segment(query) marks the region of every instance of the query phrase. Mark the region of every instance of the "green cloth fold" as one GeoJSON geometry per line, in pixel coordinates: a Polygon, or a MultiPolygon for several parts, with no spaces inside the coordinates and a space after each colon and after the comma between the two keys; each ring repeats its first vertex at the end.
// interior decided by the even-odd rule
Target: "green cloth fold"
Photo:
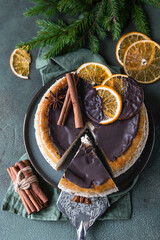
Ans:
{"type": "MultiPolygon", "coordinates": [[[[86,49],[80,49],[74,52],[68,53],[62,56],[54,57],[50,59],[44,60],[44,53],[50,49],[46,47],[40,49],[38,56],[36,60],[36,69],[39,69],[40,73],[42,77],[42,83],[43,85],[53,78],[58,76],[59,75],[68,71],[74,70],[76,69],[84,63],[91,62],[97,62],[102,64],[107,65],[103,58],[99,55],[97,54],[93,54],[90,50],[86,49]]],[[[110,69],[112,73],[120,73],[120,67],[116,66],[108,66],[110,69]]]]}
{"type": "MultiPolygon", "coordinates": [[[[44,53],[48,50],[47,47],[40,49],[36,62],[36,68],[39,69],[40,73],[42,77],[42,83],[43,85],[55,77],[65,72],[73,70],[78,68],[82,64],[86,62],[97,62],[102,64],[107,65],[103,58],[97,54],[93,54],[87,49],[81,49],[74,52],[65,54],[65,55],[45,60],[43,59],[44,53]]],[[[29,215],[27,214],[20,198],[18,194],[14,191],[14,187],[12,181],[10,184],[2,203],[2,210],[11,212],[26,218],[37,220],[49,221],[66,220],[67,218],[61,214],[56,205],[57,200],[60,192],[59,190],[54,188],[39,178],[40,185],[42,189],[46,194],[49,200],[49,203],[47,207],[39,212],[29,215]]],[[[99,220],[116,219],[129,219],[131,216],[131,206],[130,191],[134,186],[138,178],[138,176],[129,187],[129,188],[124,191],[119,192],[109,195],[109,201],[111,205],[109,209],[99,218],[99,220]]],[[[108,66],[112,73],[120,73],[120,68],[118,67],[108,66]]],[[[24,160],[28,158],[27,154],[24,154],[18,161],[24,160]]]]}
{"type": "MultiPolygon", "coordinates": [[[[19,194],[14,191],[14,186],[12,182],[10,184],[2,203],[2,210],[11,212],[23,217],[35,220],[51,221],[66,220],[67,218],[63,215],[61,214],[56,205],[56,203],[58,199],[60,191],[59,190],[54,188],[48,184],[43,180],[39,178],[40,185],[42,189],[46,194],[49,200],[49,203],[47,207],[39,212],[29,215],[27,214],[23,204],[20,198],[19,194]]],[[[110,208],[97,220],[129,219],[131,216],[131,204],[130,193],[129,191],[133,188],[136,183],[138,178],[136,178],[130,186],[129,188],[124,191],[119,192],[112,194],[108,197],[111,205],[110,208]]],[[[24,160],[29,158],[28,157],[26,153],[18,160],[20,161],[24,160]]]]}

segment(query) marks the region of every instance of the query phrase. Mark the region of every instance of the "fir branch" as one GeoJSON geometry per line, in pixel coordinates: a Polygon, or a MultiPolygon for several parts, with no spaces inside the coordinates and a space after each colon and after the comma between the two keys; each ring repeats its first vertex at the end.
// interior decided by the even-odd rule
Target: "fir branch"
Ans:
{"type": "Polygon", "coordinates": [[[133,22],[136,26],[139,31],[147,35],[149,35],[149,31],[147,19],[143,9],[142,9],[141,5],[139,5],[134,2],[133,4],[132,17],[133,22]]]}
{"type": "Polygon", "coordinates": [[[28,9],[26,9],[25,13],[24,11],[24,16],[27,17],[32,17],[37,15],[41,15],[42,14],[45,18],[49,18],[57,12],[57,1],[55,0],[33,0],[31,1],[35,4],[39,4],[36,6],[34,6],[28,9]]]}
{"type": "Polygon", "coordinates": [[[65,42],[63,38],[59,38],[59,39],[54,45],[45,55],[44,59],[50,58],[51,56],[55,56],[59,54],[62,50],[65,45],[65,42]]]}
{"type": "MultiPolygon", "coordinates": [[[[35,37],[30,41],[29,41],[24,44],[23,42],[17,45],[16,47],[27,46],[30,50],[37,47],[44,47],[48,45],[52,46],[53,45],[54,45],[51,49],[45,56],[45,59],[47,56],[47,58],[51,56],[51,54],[57,55],[61,51],[62,51],[63,47],[67,47],[68,49],[68,45],[70,42],[70,45],[75,43],[76,40],[80,33],[86,30],[85,26],[87,26],[87,22],[93,21],[93,16],[92,12],[87,12],[84,17],[77,20],[72,24],[68,26],[61,20],[60,19],[56,25],[53,21],[39,20],[35,21],[40,29],[38,33],[37,37],[35,37]]],[[[81,44],[77,45],[80,46],[80,45],[81,44]]]]}
{"type": "Polygon", "coordinates": [[[106,33],[102,27],[99,27],[101,26],[97,23],[99,22],[95,23],[95,29],[96,33],[100,40],[101,38],[102,40],[105,39],[106,35],[106,33]]]}
{"type": "Polygon", "coordinates": [[[106,17],[106,15],[101,23],[104,29],[106,29],[108,32],[112,29],[110,27],[112,19],[113,19],[113,16],[109,17],[106,17]]]}
{"type": "Polygon", "coordinates": [[[58,7],[59,12],[71,14],[69,15],[78,15],[85,12],[90,10],[90,6],[88,4],[84,4],[84,2],[80,0],[71,0],[73,1],[67,0],[60,0],[58,4],[58,5],[57,9],[58,7]]]}
{"type": "Polygon", "coordinates": [[[122,24],[120,24],[120,16],[119,18],[121,7],[122,9],[123,4],[121,5],[119,5],[117,1],[112,0],[108,0],[106,6],[106,11],[104,12],[104,16],[101,20],[101,24],[103,28],[107,31],[111,31],[113,39],[118,39],[118,38],[120,35],[122,28],[122,24]]]}
{"type": "Polygon", "coordinates": [[[56,5],[49,8],[44,12],[43,13],[44,18],[48,19],[55,15],[57,12],[57,5],[55,4],[56,5]]]}
{"type": "Polygon", "coordinates": [[[112,24],[112,29],[111,27],[113,39],[117,39],[119,37],[120,33],[119,29],[120,31],[120,26],[118,22],[117,21],[117,17],[118,19],[117,14],[117,3],[112,1],[113,0],[109,0],[113,14],[113,19],[114,27],[112,24]]]}
{"type": "MultiPolygon", "coordinates": [[[[128,2],[129,1],[123,0],[119,0],[119,5],[120,11],[125,8],[125,7],[128,2]]],[[[127,7],[126,9],[128,10],[127,7]]]]}
{"type": "Polygon", "coordinates": [[[85,39],[85,37],[89,34],[90,34],[91,31],[94,26],[95,25],[101,11],[103,7],[104,1],[105,0],[103,0],[98,12],[96,17],[90,28],[83,34],[81,38],[76,41],[71,47],[75,46],[77,44],[84,39],[85,39]]]}
{"type": "Polygon", "coordinates": [[[146,16],[143,7],[145,5],[149,5],[157,7],[160,7],[160,0],[87,0],[58,0],[60,1],[52,0],[29,0],[35,5],[25,11],[24,16],[29,17],[40,15],[44,16],[42,20],[37,20],[36,23],[39,28],[39,30],[36,37],[26,43],[22,42],[15,47],[19,47],[23,46],[29,49],[40,47],[50,46],[50,50],[46,53],[45,58],[49,58],[56,55],[77,49],[87,44],[92,51],[93,52],[98,52],[99,48],[99,39],[104,39],[109,30],[112,34],[113,39],[118,39],[124,26],[128,20],[132,19],[138,31],[142,32],[148,35],[149,30],[146,16]],[[47,18],[51,18],[55,13],[59,13],[57,22],[50,20],[44,20],[47,18]],[[61,19],[67,19],[67,23],[63,20],[61,19]]]}
{"type": "Polygon", "coordinates": [[[48,8],[48,7],[44,5],[45,6],[35,6],[29,9],[26,9],[25,13],[24,11],[24,16],[27,17],[31,17],[41,14],[45,13],[45,12],[48,8]]]}
{"type": "Polygon", "coordinates": [[[115,12],[112,0],[108,0],[110,1],[111,9],[112,7],[113,16],[113,20],[115,27],[116,30],[117,28],[117,24],[115,14],[115,12]]]}
{"type": "Polygon", "coordinates": [[[123,1],[121,0],[120,17],[119,22],[121,26],[121,29],[123,29],[126,23],[129,22],[132,10],[132,3],[131,5],[130,1],[125,1],[125,0],[123,1]],[[127,8],[127,12],[126,10],[127,8]]]}
{"type": "Polygon", "coordinates": [[[97,53],[99,49],[99,42],[96,36],[94,35],[90,32],[89,33],[89,46],[90,48],[93,53],[97,53]]]}

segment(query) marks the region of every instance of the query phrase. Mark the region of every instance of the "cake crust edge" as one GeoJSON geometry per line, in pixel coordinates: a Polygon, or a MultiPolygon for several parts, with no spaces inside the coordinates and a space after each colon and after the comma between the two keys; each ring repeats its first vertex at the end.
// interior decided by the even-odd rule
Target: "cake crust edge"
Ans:
{"type": "Polygon", "coordinates": [[[107,159],[107,157],[106,156],[107,163],[108,163],[113,175],[113,177],[117,177],[126,172],[129,168],[133,166],[133,164],[137,161],[141,154],[146,144],[148,138],[149,130],[149,123],[147,111],[145,106],[144,103],[143,104],[139,113],[140,116],[138,129],[137,133],[135,137],[132,141],[132,143],[128,150],[123,154],[116,159],[116,160],[112,162],[107,159]]]}
{"type": "Polygon", "coordinates": [[[111,178],[109,178],[106,182],[101,185],[94,185],[93,188],[84,188],[80,187],[77,185],[71,182],[63,176],[60,181],[58,185],[58,186],[62,191],[66,191],[66,192],[80,196],[87,197],[102,197],[118,191],[118,189],[117,187],[111,178]]]}

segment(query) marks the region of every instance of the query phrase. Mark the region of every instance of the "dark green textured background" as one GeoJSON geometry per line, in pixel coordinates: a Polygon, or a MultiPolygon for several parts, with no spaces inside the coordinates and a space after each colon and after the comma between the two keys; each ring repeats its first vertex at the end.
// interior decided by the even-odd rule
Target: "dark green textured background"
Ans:
{"type": "MultiPolygon", "coordinates": [[[[1,0],[0,3],[0,184],[1,188],[0,201],[0,205],[11,180],[6,172],[6,168],[14,164],[24,152],[23,137],[23,121],[28,105],[35,94],[41,86],[41,78],[39,73],[35,68],[35,61],[38,51],[36,50],[32,51],[32,63],[31,67],[30,80],[22,80],[13,75],[9,66],[9,57],[16,44],[21,41],[26,41],[36,34],[37,29],[33,19],[24,19],[22,12],[31,5],[27,0],[1,0]]],[[[141,175],[132,193],[133,212],[131,220],[111,221],[96,222],[94,226],[88,231],[87,240],[102,240],[106,239],[115,240],[160,240],[160,149],[159,145],[160,137],[160,81],[150,85],[144,86],[145,93],[145,97],[152,111],[155,122],[156,130],[156,140],[154,150],[149,163],[141,175]]],[[[0,211],[0,239],[5,240],[27,240],[31,239],[46,240],[65,240],[76,239],[76,230],[67,222],[46,222],[32,221],[7,212],[0,211]]],[[[147,12],[152,31],[152,39],[160,44],[160,9],[147,7],[147,12]]],[[[114,65],[118,65],[115,56],[115,49],[117,42],[111,40],[109,37],[101,43],[100,54],[104,57],[108,64],[114,65]]],[[[130,31],[137,30],[131,25],[125,29],[124,33],[130,31]]]]}

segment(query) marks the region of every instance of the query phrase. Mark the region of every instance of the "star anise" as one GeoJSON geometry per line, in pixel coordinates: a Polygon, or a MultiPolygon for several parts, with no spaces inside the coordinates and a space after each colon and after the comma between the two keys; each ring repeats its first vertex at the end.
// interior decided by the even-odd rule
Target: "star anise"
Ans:
{"type": "Polygon", "coordinates": [[[58,90],[54,95],[52,91],[50,91],[50,97],[44,97],[49,100],[49,102],[47,106],[52,106],[53,104],[53,110],[55,111],[58,105],[60,107],[63,103],[62,99],[64,99],[66,94],[65,94],[64,90],[60,90],[62,89],[58,90]]]}

